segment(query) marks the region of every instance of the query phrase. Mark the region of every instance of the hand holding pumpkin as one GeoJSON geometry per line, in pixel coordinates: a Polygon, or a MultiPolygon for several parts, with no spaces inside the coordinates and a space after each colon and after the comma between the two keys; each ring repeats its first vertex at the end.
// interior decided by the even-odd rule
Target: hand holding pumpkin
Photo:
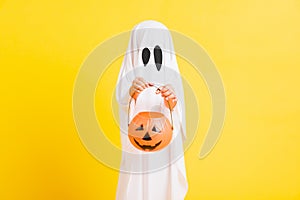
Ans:
{"type": "Polygon", "coordinates": [[[170,84],[167,84],[167,85],[160,87],[157,91],[157,93],[161,93],[161,94],[163,98],[164,96],[165,104],[167,107],[171,106],[170,107],[172,111],[173,109],[176,105],[177,104],[177,100],[178,100],[174,91],[174,90],[170,84]]]}
{"type": "Polygon", "coordinates": [[[131,95],[136,101],[136,99],[140,92],[141,92],[145,89],[149,87],[155,85],[152,83],[147,83],[142,77],[138,77],[133,80],[132,85],[129,90],[130,97],[131,95]]]}
{"type": "MultiPolygon", "coordinates": [[[[178,100],[175,94],[174,90],[170,84],[168,84],[160,87],[159,87],[156,93],[161,93],[161,95],[164,99],[165,106],[169,108],[170,105],[171,111],[176,105],[178,100]]],[[[138,77],[134,79],[130,88],[129,91],[130,96],[134,98],[136,100],[140,92],[149,87],[154,86],[154,85],[155,84],[146,82],[142,77],[138,77]]]]}

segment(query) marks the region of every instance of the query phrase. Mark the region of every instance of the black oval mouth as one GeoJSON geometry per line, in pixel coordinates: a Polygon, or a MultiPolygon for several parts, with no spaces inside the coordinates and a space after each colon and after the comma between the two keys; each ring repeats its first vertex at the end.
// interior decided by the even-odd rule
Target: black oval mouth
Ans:
{"type": "Polygon", "coordinates": [[[135,143],[144,150],[150,150],[150,151],[155,149],[156,147],[160,145],[162,141],[159,142],[153,146],[149,145],[143,145],[139,144],[134,138],[135,143]]]}

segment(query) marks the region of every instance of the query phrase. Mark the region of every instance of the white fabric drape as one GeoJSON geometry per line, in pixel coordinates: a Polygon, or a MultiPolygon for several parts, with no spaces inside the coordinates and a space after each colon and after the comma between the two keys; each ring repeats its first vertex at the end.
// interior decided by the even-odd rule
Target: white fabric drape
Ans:
{"type": "MultiPolygon", "coordinates": [[[[185,109],[183,88],[174,50],[171,34],[163,24],[155,21],[149,20],[136,25],[132,31],[127,51],[124,58],[119,74],[116,90],[116,97],[119,104],[120,128],[122,148],[122,159],[120,169],[119,179],[116,197],[117,200],[183,200],[186,194],[188,187],[183,153],[183,142],[186,137],[185,109]],[[161,150],[156,152],[144,152],[137,149],[131,144],[128,138],[128,109],[130,99],[129,90],[133,80],[138,76],[143,77],[146,81],[161,85],[170,84],[174,88],[178,101],[172,112],[174,126],[173,135],[171,142],[168,146],[161,150]],[[155,66],[153,50],[157,44],[163,52],[161,69],[158,71],[155,66]],[[142,51],[146,46],[151,52],[149,63],[145,66],[142,61],[142,51]]],[[[130,105],[130,114],[135,108],[135,101],[133,100],[130,105]]]]}

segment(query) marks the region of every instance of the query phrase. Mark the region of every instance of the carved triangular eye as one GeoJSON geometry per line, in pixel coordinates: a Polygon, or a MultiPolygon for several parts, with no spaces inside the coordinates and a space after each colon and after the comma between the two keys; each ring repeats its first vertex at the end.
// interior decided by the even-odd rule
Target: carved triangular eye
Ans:
{"type": "Polygon", "coordinates": [[[153,125],[152,131],[155,132],[160,133],[161,131],[157,128],[154,126],[153,125]]]}
{"type": "Polygon", "coordinates": [[[142,123],[140,126],[140,127],[137,128],[136,131],[140,131],[144,130],[143,125],[142,123]]]}

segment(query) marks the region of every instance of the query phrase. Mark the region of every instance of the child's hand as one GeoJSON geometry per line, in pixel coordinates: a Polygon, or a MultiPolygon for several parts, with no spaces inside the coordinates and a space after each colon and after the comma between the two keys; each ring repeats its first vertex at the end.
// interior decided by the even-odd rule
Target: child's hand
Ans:
{"type": "Polygon", "coordinates": [[[132,85],[129,90],[130,97],[131,95],[136,101],[136,99],[140,92],[142,92],[142,91],[150,86],[153,86],[153,83],[147,83],[142,77],[138,77],[133,80],[132,85]]]}
{"type": "Polygon", "coordinates": [[[172,111],[173,109],[176,105],[177,104],[177,100],[178,100],[174,91],[174,90],[171,85],[168,84],[159,88],[158,89],[156,93],[161,93],[162,97],[164,97],[165,103],[165,104],[169,109],[169,105],[172,111]]]}

